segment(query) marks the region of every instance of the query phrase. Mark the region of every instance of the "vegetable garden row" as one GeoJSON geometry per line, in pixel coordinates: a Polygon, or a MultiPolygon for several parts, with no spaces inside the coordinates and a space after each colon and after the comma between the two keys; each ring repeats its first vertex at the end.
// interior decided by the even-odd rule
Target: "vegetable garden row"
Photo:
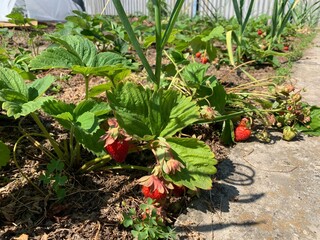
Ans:
{"type": "MultiPolygon", "coordinates": [[[[112,0],[118,12],[117,17],[99,15],[91,16],[83,12],[67,17],[66,21],[49,29],[47,24],[23,28],[32,21],[17,11],[9,15],[11,21],[22,28],[12,29],[0,28],[0,124],[0,147],[1,187],[2,209],[10,203],[10,197],[3,192],[16,191],[19,186],[7,190],[17,179],[15,173],[22,177],[43,203],[40,213],[45,216],[32,215],[42,221],[15,223],[13,234],[6,235],[11,221],[19,222],[18,213],[11,218],[3,209],[0,216],[4,223],[1,235],[17,237],[23,233],[34,239],[39,239],[42,234],[51,234],[44,226],[54,206],[67,206],[76,190],[72,187],[80,177],[98,174],[107,181],[112,182],[112,175],[130,175],[133,196],[130,200],[122,195],[117,202],[121,216],[116,223],[106,223],[110,229],[117,228],[118,232],[100,232],[100,237],[151,239],[177,239],[173,226],[174,219],[183,209],[183,203],[200,194],[200,190],[211,190],[217,163],[213,149],[202,138],[197,136],[196,129],[209,129],[213,141],[226,146],[250,139],[269,142],[269,130],[282,131],[284,140],[290,141],[302,132],[311,135],[320,135],[320,108],[301,101],[301,89],[296,89],[288,77],[291,63],[301,57],[302,49],[316,33],[314,19],[319,16],[319,2],[301,12],[301,16],[293,16],[293,12],[303,1],[292,4],[287,0],[275,1],[273,15],[250,18],[253,2],[244,10],[244,1],[233,0],[235,17],[229,20],[221,18],[214,19],[197,17],[193,18],[178,17],[184,1],[178,0],[171,14],[164,17],[162,1],[152,1],[154,18],[127,16],[120,1],[112,0]],[[58,96],[63,90],[61,82],[69,81],[75,76],[81,79],[83,88],[78,101],[68,101],[58,96]],[[254,71],[265,68],[272,73],[260,79],[254,76],[254,71]],[[33,174],[25,170],[26,158],[37,165],[33,174]],[[53,71],[65,74],[66,81],[51,75],[53,71]],[[234,83],[228,78],[235,75],[240,81],[234,83]],[[222,71],[225,75],[219,77],[212,73],[222,71]],[[38,232],[33,229],[39,227],[43,229],[38,232]]],[[[49,240],[58,236],[53,234],[49,240]]],[[[63,238],[70,235],[59,235],[63,238]]]]}

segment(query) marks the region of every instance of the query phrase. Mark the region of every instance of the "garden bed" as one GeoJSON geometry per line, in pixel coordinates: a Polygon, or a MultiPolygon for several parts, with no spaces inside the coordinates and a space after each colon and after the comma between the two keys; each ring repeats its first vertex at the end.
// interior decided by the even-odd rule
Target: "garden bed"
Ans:
{"type": "MultiPolygon", "coordinates": [[[[53,150],[48,140],[43,140],[43,136],[34,136],[34,142],[30,142],[26,137],[21,140],[21,128],[25,135],[32,132],[39,133],[42,129],[38,127],[33,118],[28,116],[15,119],[6,116],[3,109],[0,118],[0,132],[1,140],[15,152],[16,160],[1,168],[0,177],[1,186],[0,191],[0,239],[35,239],[39,240],[54,239],[117,239],[133,239],[130,229],[123,226],[123,215],[133,209],[140,211],[141,205],[145,202],[138,179],[146,175],[145,171],[124,169],[116,170],[102,170],[90,171],[80,175],[78,171],[63,171],[56,166],[55,174],[64,184],[65,195],[61,200],[53,189],[48,187],[40,177],[49,169],[49,162],[56,159],[51,159],[41,150],[32,144],[36,141],[42,146],[53,150]],[[69,181],[62,181],[65,175],[69,181]],[[19,144],[14,146],[18,140],[19,144]]],[[[241,70],[225,63],[226,59],[209,61],[205,77],[216,76],[215,81],[219,83],[227,93],[234,93],[235,89],[244,86],[252,92],[259,91],[268,91],[269,85],[254,84],[250,85],[253,81],[270,82],[275,86],[281,81],[290,83],[290,79],[278,74],[280,69],[287,69],[291,59],[300,54],[301,49],[297,49],[303,37],[295,35],[289,37],[292,54],[282,55],[276,59],[283,65],[276,67],[267,61],[259,64],[253,61],[243,64],[241,70]]],[[[70,104],[76,104],[87,99],[86,88],[91,89],[106,83],[106,78],[99,76],[93,76],[86,87],[84,75],[72,73],[70,69],[42,69],[22,71],[22,75],[30,71],[39,79],[51,75],[57,79],[46,92],[46,96],[54,96],[57,100],[70,104]]],[[[202,124],[191,124],[176,132],[174,137],[196,139],[205,143],[208,149],[212,151],[219,163],[227,157],[229,149],[221,141],[224,135],[221,131],[222,122],[215,123],[212,119],[202,124]]],[[[195,191],[184,191],[182,195],[178,197],[171,193],[162,207],[163,217],[168,225],[173,225],[176,219],[186,208],[192,199],[199,196],[202,190],[200,188],[195,191]]],[[[68,130],[64,128],[52,117],[40,110],[39,118],[49,133],[60,143],[69,140],[68,130]]],[[[154,157],[150,150],[138,149],[127,156],[125,164],[154,167],[154,157]]],[[[123,80],[145,86],[150,86],[145,69],[140,68],[133,68],[132,73],[123,80]]],[[[6,45],[11,49],[27,45],[24,37],[29,33],[25,30],[18,30],[6,45]]],[[[153,71],[157,66],[157,49],[151,44],[145,54],[153,71]]],[[[190,53],[183,61],[201,64],[202,59],[194,57],[193,49],[187,48],[183,53],[190,53]]],[[[94,154],[87,151],[81,151],[81,159],[85,162],[95,158],[94,154]]],[[[20,69],[26,70],[30,59],[26,63],[16,62],[10,65],[13,69],[19,65],[20,69]]],[[[130,60],[133,59],[140,64],[136,51],[129,47],[130,60]]],[[[36,43],[41,51],[48,46],[49,42],[42,39],[36,43]]],[[[252,130],[265,129],[260,121],[253,121],[252,130]]],[[[94,96],[100,101],[107,102],[104,90],[102,94],[94,96]]],[[[163,55],[162,63],[170,64],[169,56],[163,55]]],[[[226,58],[225,48],[219,48],[221,52],[221,58],[226,58]]],[[[245,113],[231,120],[236,124],[245,113]]],[[[228,136],[229,145],[234,143],[234,139],[228,136]]],[[[208,49],[204,48],[201,53],[206,55],[208,49]]],[[[255,103],[245,102],[249,105],[256,107],[255,103]]],[[[252,135],[253,140],[259,140],[252,135]]],[[[150,28],[149,21],[146,27],[150,28]]]]}

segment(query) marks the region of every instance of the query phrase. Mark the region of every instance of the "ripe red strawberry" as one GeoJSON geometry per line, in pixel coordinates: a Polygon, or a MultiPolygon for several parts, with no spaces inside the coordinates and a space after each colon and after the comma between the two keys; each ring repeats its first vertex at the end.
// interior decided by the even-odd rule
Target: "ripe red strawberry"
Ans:
{"type": "Polygon", "coordinates": [[[106,150],[116,162],[123,163],[128,153],[129,147],[129,141],[124,140],[120,140],[116,139],[114,142],[106,146],[105,147],[106,150]]]}
{"type": "Polygon", "coordinates": [[[248,126],[249,124],[247,123],[249,123],[248,119],[244,118],[240,121],[240,122],[238,126],[236,127],[235,132],[235,141],[243,141],[247,140],[250,136],[251,135],[251,131],[248,126]]]}
{"type": "Polygon", "coordinates": [[[257,34],[261,36],[263,33],[263,32],[260,28],[257,32],[257,34]]]}
{"type": "Polygon", "coordinates": [[[284,46],[283,49],[285,51],[289,51],[289,46],[284,46]]]}
{"type": "Polygon", "coordinates": [[[201,56],[201,52],[198,52],[194,55],[198,58],[202,57],[201,56]]]}
{"type": "Polygon", "coordinates": [[[201,63],[206,64],[208,62],[208,58],[206,57],[202,57],[201,59],[201,63]]]}
{"type": "Polygon", "coordinates": [[[151,188],[146,186],[142,186],[142,192],[145,197],[148,198],[148,197],[154,199],[159,200],[165,198],[167,194],[166,193],[165,191],[162,193],[159,192],[158,189],[154,189],[154,191],[151,191],[151,188]]]}

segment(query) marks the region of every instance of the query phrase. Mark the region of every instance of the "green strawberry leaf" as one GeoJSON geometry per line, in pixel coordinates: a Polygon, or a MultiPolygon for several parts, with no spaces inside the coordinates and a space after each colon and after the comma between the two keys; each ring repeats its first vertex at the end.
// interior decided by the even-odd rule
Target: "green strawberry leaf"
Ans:
{"type": "Polygon", "coordinates": [[[53,36],[50,37],[54,42],[59,44],[63,47],[71,54],[75,56],[79,59],[81,60],[83,66],[95,66],[96,62],[97,49],[96,48],[93,42],[84,37],[80,35],[70,35],[68,36],[55,37],[53,36]]]}
{"type": "Polygon", "coordinates": [[[27,85],[19,74],[12,70],[3,68],[0,68],[0,85],[4,86],[0,91],[0,101],[3,101],[2,108],[7,111],[7,116],[17,118],[21,116],[25,116],[40,109],[43,103],[53,98],[54,97],[43,97],[41,96],[50,86],[53,82],[54,78],[50,76],[35,80],[33,83],[27,85]]]}
{"type": "Polygon", "coordinates": [[[26,84],[22,77],[15,71],[7,68],[0,67],[0,91],[3,89],[10,89],[18,93],[19,94],[25,96],[27,100],[28,98],[28,89],[26,84]]]}
{"type": "Polygon", "coordinates": [[[98,130],[92,133],[91,133],[88,131],[87,131],[80,126],[75,126],[75,136],[77,141],[82,144],[83,147],[94,154],[98,156],[102,156],[105,155],[104,146],[104,142],[100,140],[101,136],[106,133],[102,129],[98,129],[98,130]]]}
{"type": "Polygon", "coordinates": [[[217,39],[222,38],[220,37],[224,35],[224,27],[220,26],[217,27],[216,27],[206,36],[201,38],[202,41],[206,42],[212,39],[217,39]]]}
{"type": "Polygon", "coordinates": [[[222,133],[220,139],[222,143],[226,145],[230,145],[234,143],[234,129],[233,122],[231,120],[227,120],[223,122],[222,133]]]}
{"type": "Polygon", "coordinates": [[[205,79],[205,74],[209,67],[209,65],[202,64],[198,63],[191,63],[185,67],[182,73],[182,76],[184,80],[188,85],[188,86],[192,88],[193,87],[197,88],[202,85],[205,79]]]}
{"type": "Polygon", "coordinates": [[[55,80],[53,76],[46,76],[46,77],[38,79],[27,85],[28,90],[29,100],[33,100],[42,95],[46,92],[55,80]]]}
{"type": "Polygon", "coordinates": [[[207,101],[201,101],[200,105],[207,105],[209,101],[211,106],[215,108],[220,114],[224,114],[227,97],[227,94],[224,87],[215,79],[214,79],[208,87],[206,86],[202,86],[198,88],[197,93],[199,98],[206,98],[207,101]]]}
{"type": "Polygon", "coordinates": [[[171,136],[182,129],[198,120],[199,116],[199,110],[194,101],[174,91],[168,90],[167,91],[161,90],[154,92],[149,89],[145,89],[141,86],[131,83],[127,83],[125,84],[119,84],[117,88],[112,92],[107,93],[111,108],[115,111],[115,114],[120,126],[126,130],[131,135],[135,135],[141,138],[147,139],[154,138],[157,136],[171,136]]]}
{"type": "Polygon", "coordinates": [[[178,171],[174,174],[164,174],[165,179],[169,180],[178,185],[183,185],[192,190],[196,190],[198,188],[209,190],[212,186],[212,182],[211,175],[215,174],[217,170],[214,165],[218,164],[216,159],[215,161],[214,155],[211,151],[209,147],[202,142],[196,139],[192,138],[166,138],[167,142],[170,146],[175,159],[179,160],[185,167],[178,171]]]}
{"type": "Polygon", "coordinates": [[[100,84],[91,88],[89,91],[89,98],[91,98],[103,93],[105,93],[107,91],[111,90],[112,86],[113,86],[112,82],[107,82],[109,83],[101,84],[100,84]]]}
{"type": "Polygon", "coordinates": [[[35,57],[35,58],[31,60],[29,65],[32,70],[43,69],[59,68],[63,68],[68,69],[75,65],[79,65],[83,64],[80,59],[76,56],[70,53],[65,49],[56,47],[52,48],[49,48],[40,53],[41,54],[35,57]]]}
{"type": "Polygon", "coordinates": [[[99,129],[99,125],[98,120],[94,113],[89,112],[85,112],[77,118],[77,124],[80,128],[89,132],[90,133],[94,132],[99,129]]]}
{"type": "Polygon", "coordinates": [[[296,129],[306,134],[314,136],[320,136],[320,107],[314,106],[312,106],[310,110],[311,111],[310,114],[311,121],[305,125],[300,124],[296,124],[296,126],[294,127],[298,128],[296,129]]]}
{"type": "Polygon", "coordinates": [[[48,114],[56,119],[62,126],[68,130],[73,129],[75,136],[76,140],[81,143],[84,148],[93,153],[99,156],[105,154],[103,147],[103,142],[99,139],[105,132],[99,128],[99,123],[105,119],[105,115],[110,112],[110,108],[108,104],[104,103],[99,103],[91,99],[80,102],[76,107],[74,104],[68,104],[61,101],[57,101],[55,100],[47,102],[43,105],[43,110],[48,114]]]}

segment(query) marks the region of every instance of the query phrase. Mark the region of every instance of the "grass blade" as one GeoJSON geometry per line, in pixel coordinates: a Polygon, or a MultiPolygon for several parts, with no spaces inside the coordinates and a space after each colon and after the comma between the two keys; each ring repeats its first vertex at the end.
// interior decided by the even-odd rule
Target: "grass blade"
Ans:
{"type": "Polygon", "coordinates": [[[139,43],[135,35],[131,25],[128,19],[121,2],[120,0],[113,0],[114,5],[121,20],[132,44],[135,49],[136,50],[138,55],[150,78],[153,82],[157,84],[157,81],[154,73],[153,72],[151,67],[145,56],[139,43]]]}

